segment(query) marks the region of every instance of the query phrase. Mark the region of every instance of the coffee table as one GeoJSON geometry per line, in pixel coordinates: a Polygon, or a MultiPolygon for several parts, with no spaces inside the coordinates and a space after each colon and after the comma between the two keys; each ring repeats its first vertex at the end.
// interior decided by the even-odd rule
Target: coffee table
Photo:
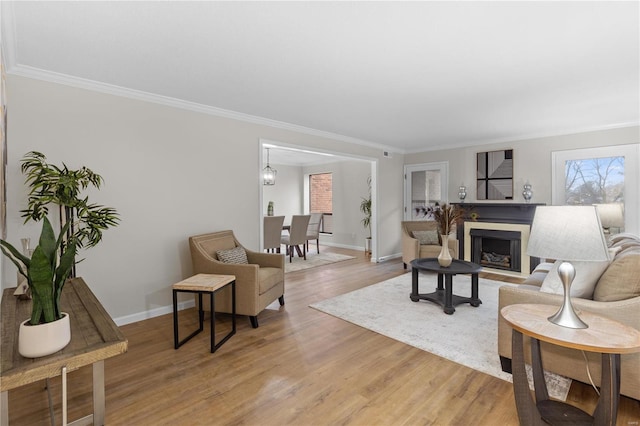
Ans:
{"type": "Polygon", "coordinates": [[[443,307],[443,312],[450,315],[455,312],[454,306],[464,303],[469,303],[474,307],[478,307],[482,302],[478,296],[478,274],[482,269],[481,265],[457,259],[453,259],[451,265],[447,267],[443,267],[439,265],[437,258],[421,258],[411,261],[412,271],[412,292],[409,298],[414,302],[421,300],[427,300],[437,303],[443,307]],[[418,279],[420,271],[429,271],[438,273],[438,284],[435,292],[430,293],[420,294],[418,290],[418,279]],[[458,274],[470,274],[472,286],[471,297],[465,297],[453,294],[452,290],[453,286],[452,277],[458,274]]]}

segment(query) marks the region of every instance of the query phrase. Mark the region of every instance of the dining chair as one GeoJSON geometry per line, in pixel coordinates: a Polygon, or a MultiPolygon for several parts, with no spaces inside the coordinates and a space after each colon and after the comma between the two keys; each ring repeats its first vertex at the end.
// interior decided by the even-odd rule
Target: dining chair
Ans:
{"type": "Polygon", "coordinates": [[[282,229],[285,217],[286,216],[264,216],[264,222],[263,231],[264,249],[268,252],[275,252],[280,253],[281,239],[282,229]]]}
{"type": "Polygon", "coordinates": [[[306,238],[308,225],[311,217],[310,215],[293,215],[289,232],[289,235],[281,235],[281,244],[285,244],[287,249],[287,253],[290,259],[290,263],[292,262],[294,246],[298,251],[300,256],[300,245],[302,245],[302,256],[306,261],[306,238]]]}
{"type": "Polygon", "coordinates": [[[306,250],[309,251],[309,240],[316,240],[317,244],[317,253],[319,253],[319,238],[320,228],[323,216],[323,213],[310,213],[310,219],[309,224],[307,230],[306,250]]]}

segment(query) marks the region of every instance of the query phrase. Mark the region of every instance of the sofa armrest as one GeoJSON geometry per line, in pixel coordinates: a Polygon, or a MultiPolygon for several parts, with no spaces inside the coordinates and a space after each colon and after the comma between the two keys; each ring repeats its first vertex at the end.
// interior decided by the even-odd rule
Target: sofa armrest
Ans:
{"type": "Polygon", "coordinates": [[[536,266],[536,267],[523,283],[523,284],[541,287],[542,284],[548,273],[554,265],[553,263],[543,262],[536,266]]]}

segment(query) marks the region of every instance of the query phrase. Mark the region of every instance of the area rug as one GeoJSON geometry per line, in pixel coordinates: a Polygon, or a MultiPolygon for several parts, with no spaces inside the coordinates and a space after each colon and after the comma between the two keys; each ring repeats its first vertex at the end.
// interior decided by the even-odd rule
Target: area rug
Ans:
{"type": "MultiPolygon", "coordinates": [[[[409,297],[411,290],[411,272],[403,275],[342,295],[310,305],[313,308],[402,342],[474,369],[510,382],[512,381],[511,374],[502,372],[497,351],[498,289],[501,285],[513,285],[480,278],[479,283],[479,296],[482,301],[480,307],[475,308],[467,304],[458,305],[453,315],[444,314],[441,306],[427,301],[412,302],[409,297]]],[[[545,372],[549,395],[558,400],[565,401],[571,384],[570,379],[551,373],[545,372]]],[[[454,276],[454,294],[471,296],[470,276],[466,275],[454,276]]],[[[436,274],[427,273],[420,276],[420,293],[429,293],[436,288],[436,274]]]]}
{"type": "Polygon", "coordinates": [[[289,262],[289,258],[285,256],[285,273],[297,271],[316,267],[324,265],[343,261],[356,258],[355,257],[336,253],[319,253],[311,252],[307,254],[307,259],[295,256],[294,257],[292,263],[289,262]]]}

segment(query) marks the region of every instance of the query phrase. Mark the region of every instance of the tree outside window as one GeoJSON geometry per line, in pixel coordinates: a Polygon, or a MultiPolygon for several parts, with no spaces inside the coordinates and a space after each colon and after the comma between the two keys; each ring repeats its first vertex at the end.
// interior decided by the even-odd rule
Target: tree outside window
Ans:
{"type": "Polygon", "coordinates": [[[618,156],[614,157],[606,157],[570,160],[565,161],[565,199],[567,205],[584,205],[608,203],[624,203],[624,179],[625,157],[618,156]]]}

